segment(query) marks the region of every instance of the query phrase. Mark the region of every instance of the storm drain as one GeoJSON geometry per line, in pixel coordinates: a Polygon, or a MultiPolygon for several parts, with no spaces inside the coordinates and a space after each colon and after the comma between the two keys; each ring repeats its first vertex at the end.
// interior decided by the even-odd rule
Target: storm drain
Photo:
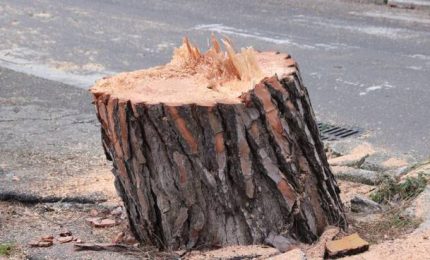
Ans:
{"type": "Polygon", "coordinates": [[[324,123],[318,123],[318,125],[320,133],[321,140],[326,141],[333,141],[349,137],[360,134],[363,131],[359,128],[353,128],[336,126],[324,123]]]}

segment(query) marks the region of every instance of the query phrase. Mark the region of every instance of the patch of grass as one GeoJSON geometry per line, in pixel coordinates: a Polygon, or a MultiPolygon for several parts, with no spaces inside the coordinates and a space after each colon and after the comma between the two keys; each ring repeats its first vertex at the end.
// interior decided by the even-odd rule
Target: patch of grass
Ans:
{"type": "Polygon", "coordinates": [[[421,174],[419,174],[418,177],[408,177],[405,181],[400,183],[389,177],[385,177],[375,192],[373,192],[370,196],[371,199],[376,202],[385,204],[389,202],[394,201],[408,200],[414,198],[424,190],[427,184],[427,179],[421,174]]]}
{"type": "Polygon", "coordinates": [[[365,239],[371,243],[377,243],[389,239],[393,239],[413,231],[418,227],[421,222],[421,220],[404,213],[404,210],[410,206],[414,198],[418,196],[425,188],[427,184],[427,179],[421,173],[416,177],[408,177],[404,182],[398,182],[394,179],[388,176],[384,177],[382,181],[375,191],[369,197],[374,201],[382,204],[386,204],[384,212],[380,215],[369,221],[360,221],[357,219],[351,219],[351,223],[354,229],[365,239]]]}
{"type": "Polygon", "coordinates": [[[400,209],[396,209],[385,213],[377,220],[369,222],[352,222],[353,228],[366,240],[373,244],[381,242],[387,239],[394,239],[411,232],[417,228],[422,221],[419,219],[404,215],[400,209]]]}
{"type": "Polygon", "coordinates": [[[0,256],[9,256],[14,247],[12,244],[8,243],[0,243],[0,256]]]}

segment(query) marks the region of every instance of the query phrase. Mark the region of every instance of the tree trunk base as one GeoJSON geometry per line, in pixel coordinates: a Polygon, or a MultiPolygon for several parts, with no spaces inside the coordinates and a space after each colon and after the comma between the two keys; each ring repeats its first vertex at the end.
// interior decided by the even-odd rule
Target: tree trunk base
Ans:
{"type": "Polygon", "coordinates": [[[310,243],[316,240],[328,224],[346,228],[346,221],[336,182],[329,168],[307,91],[303,85],[295,62],[288,56],[284,56],[286,74],[264,78],[249,91],[240,96],[241,103],[219,103],[207,105],[189,104],[176,104],[137,102],[132,99],[119,98],[112,94],[93,90],[98,116],[102,126],[102,141],[108,158],[113,160],[116,187],[124,202],[127,210],[131,229],[140,241],[165,249],[171,249],[233,245],[260,244],[271,233],[288,235],[300,241],[310,243]]]}

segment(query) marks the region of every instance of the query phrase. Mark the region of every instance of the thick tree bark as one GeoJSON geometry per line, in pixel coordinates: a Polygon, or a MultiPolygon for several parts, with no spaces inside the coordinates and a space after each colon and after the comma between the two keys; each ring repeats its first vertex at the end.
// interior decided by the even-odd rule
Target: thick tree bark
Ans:
{"type": "Polygon", "coordinates": [[[171,105],[161,103],[149,104],[120,99],[105,93],[93,92],[98,116],[101,123],[102,139],[107,157],[113,161],[113,172],[116,177],[116,187],[124,202],[128,213],[130,225],[137,238],[145,243],[166,249],[221,246],[236,244],[251,244],[262,243],[269,233],[287,234],[303,242],[314,242],[328,224],[346,228],[346,222],[337,184],[329,168],[308,94],[295,63],[291,58],[287,57],[290,69],[288,74],[265,78],[252,89],[241,96],[242,103],[232,104],[197,105],[193,104],[171,105]]]}

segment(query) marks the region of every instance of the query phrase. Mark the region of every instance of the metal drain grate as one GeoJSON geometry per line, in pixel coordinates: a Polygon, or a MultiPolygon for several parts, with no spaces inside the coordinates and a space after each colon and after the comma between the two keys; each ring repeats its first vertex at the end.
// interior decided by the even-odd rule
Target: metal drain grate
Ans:
{"type": "Polygon", "coordinates": [[[336,126],[324,123],[318,123],[319,130],[320,132],[321,140],[326,141],[333,141],[349,137],[351,136],[361,134],[362,130],[358,128],[352,128],[336,126]]]}

